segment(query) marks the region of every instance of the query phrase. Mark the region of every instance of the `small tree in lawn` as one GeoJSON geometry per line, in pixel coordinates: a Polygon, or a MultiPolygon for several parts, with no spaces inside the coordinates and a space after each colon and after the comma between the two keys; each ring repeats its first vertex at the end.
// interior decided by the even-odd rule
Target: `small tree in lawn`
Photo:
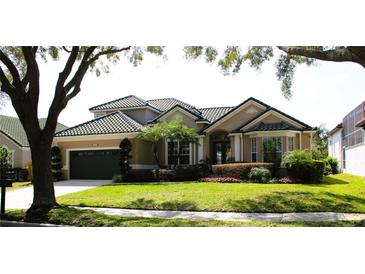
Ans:
{"type": "MultiPolygon", "coordinates": [[[[189,143],[194,142],[198,139],[198,135],[195,130],[184,125],[182,120],[180,117],[167,123],[167,127],[166,138],[173,139],[171,140],[176,140],[180,143],[183,142],[187,142],[189,143]]],[[[181,147],[178,149],[178,153],[176,158],[175,167],[179,164],[180,157],[182,152],[181,147]]],[[[174,146],[174,142],[172,142],[172,146],[174,146]]]]}
{"type": "Polygon", "coordinates": [[[128,177],[130,169],[131,169],[130,163],[130,159],[133,157],[130,154],[130,153],[132,149],[132,144],[128,138],[126,138],[122,140],[119,146],[120,148],[120,170],[121,174],[124,178],[124,179],[128,177]]]}
{"type": "Polygon", "coordinates": [[[152,150],[154,155],[155,161],[159,169],[161,166],[159,159],[158,152],[158,143],[166,137],[167,130],[167,126],[166,122],[162,121],[161,121],[159,122],[153,126],[149,127],[149,126],[144,127],[139,133],[138,136],[139,139],[149,142],[152,144],[152,150]]]}
{"type": "Polygon", "coordinates": [[[61,169],[62,169],[61,152],[59,148],[60,147],[55,146],[51,148],[51,163],[53,179],[55,181],[59,181],[61,178],[62,174],[61,169]]]}

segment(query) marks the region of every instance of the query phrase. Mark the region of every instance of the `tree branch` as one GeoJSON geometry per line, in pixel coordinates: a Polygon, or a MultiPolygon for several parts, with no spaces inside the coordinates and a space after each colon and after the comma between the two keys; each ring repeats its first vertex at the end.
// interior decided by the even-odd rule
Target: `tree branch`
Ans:
{"type": "Polygon", "coordinates": [[[285,52],[290,55],[295,55],[304,56],[309,58],[313,58],[325,61],[344,62],[348,61],[351,62],[355,62],[361,65],[365,68],[365,60],[362,60],[356,57],[345,47],[339,47],[335,49],[327,50],[322,50],[310,49],[303,47],[294,47],[278,46],[279,49],[285,52]]]}
{"type": "Polygon", "coordinates": [[[11,74],[12,76],[14,85],[18,88],[22,87],[21,84],[20,75],[16,67],[10,59],[5,55],[1,49],[0,51],[0,60],[7,68],[11,74]]]}
{"type": "Polygon", "coordinates": [[[4,72],[0,66],[0,74],[1,90],[10,96],[11,92],[12,94],[15,88],[11,85],[11,84],[7,78],[4,72]]]}

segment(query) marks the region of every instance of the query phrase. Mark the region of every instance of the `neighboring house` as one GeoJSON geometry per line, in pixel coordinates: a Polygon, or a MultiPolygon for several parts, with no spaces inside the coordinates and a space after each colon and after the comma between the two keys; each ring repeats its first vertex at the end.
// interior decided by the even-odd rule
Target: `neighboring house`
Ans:
{"type": "MultiPolygon", "coordinates": [[[[28,140],[26,134],[22,125],[19,119],[15,117],[0,115],[0,146],[4,147],[11,152],[11,157],[12,167],[24,168],[27,162],[31,161],[31,155],[28,140]]],[[[63,130],[67,128],[67,127],[59,123],[58,123],[56,131],[63,130]]],[[[39,123],[42,129],[43,128],[47,119],[39,119],[39,123]]]]}
{"type": "Polygon", "coordinates": [[[311,141],[314,128],[254,98],[250,98],[234,107],[223,107],[197,108],[192,105],[173,98],[146,100],[131,95],[90,108],[90,112],[94,113],[95,119],[56,133],[55,141],[62,151],[64,177],[74,179],[110,179],[115,174],[119,174],[119,144],[123,138],[129,138],[132,143],[132,153],[131,165],[133,169],[151,169],[156,167],[150,143],[137,139],[138,131],[144,126],[153,124],[160,120],[170,120],[180,117],[187,126],[195,129],[200,134],[197,143],[185,143],[174,140],[165,140],[160,143],[158,150],[161,163],[167,166],[176,160],[177,148],[181,151],[179,159],[181,165],[196,164],[208,157],[212,163],[243,162],[257,162],[265,161],[267,157],[262,144],[271,140],[275,143],[277,157],[281,158],[286,151],[297,149],[311,149],[311,141]]]}
{"type": "Polygon", "coordinates": [[[364,131],[365,123],[365,102],[363,102],[344,117],[342,123],[338,125],[328,133],[329,155],[337,158],[340,164],[341,170],[347,173],[361,176],[365,176],[365,129],[364,131]]]}

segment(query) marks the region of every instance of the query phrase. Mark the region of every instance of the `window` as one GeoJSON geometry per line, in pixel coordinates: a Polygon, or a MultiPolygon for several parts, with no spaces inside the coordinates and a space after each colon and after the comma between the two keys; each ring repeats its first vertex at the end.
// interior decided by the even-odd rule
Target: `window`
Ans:
{"type": "Polygon", "coordinates": [[[278,136],[280,137],[265,136],[264,138],[263,136],[264,157],[264,161],[267,162],[276,162],[281,161],[282,153],[282,137],[278,136]]]}
{"type": "Polygon", "coordinates": [[[256,138],[252,138],[251,141],[251,162],[257,162],[257,142],[256,138]]]}
{"type": "Polygon", "coordinates": [[[293,151],[294,149],[294,137],[288,137],[288,151],[293,151]]]}
{"type": "Polygon", "coordinates": [[[364,107],[365,105],[363,103],[349,113],[343,120],[343,135],[342,135],[344,147],[346,148],[364,143],[365,141],[364,129],[355,126],[364,116],[365,115],[364,111],[364,107]]]}
{"type": "Polygon", "coordinates": [[[167,142],[168,154],[168,165],[187,165],[189,164],[190,146],[189,142],[186,141],[172,140],[169,139],[167,142]]]}

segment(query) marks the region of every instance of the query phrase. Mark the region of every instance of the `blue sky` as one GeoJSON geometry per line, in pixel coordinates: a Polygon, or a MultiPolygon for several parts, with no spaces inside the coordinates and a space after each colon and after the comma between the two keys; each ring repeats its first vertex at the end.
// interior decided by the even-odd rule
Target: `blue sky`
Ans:
{"type": "MultiPolygon", "coordinates": [[[[111,73],[98,77],[89,73],[84,80],[81,93],[72,100],[60,116],[59,121],[70,126],[90,120],[94,116],[87,110],[92,106],[131,94],[147,99],[166,97],[175,97],[199,107],[220,106],[234,106],[251,96],[263,101],[313,126],[324,124],[330,130],[350,111],[365,100],[365,70],[358,65],[350,63],[319,62],[314,68],[302,65],[297,68],[293,88],[293,98],[287,102],[281,94],[280,85],[275,76],[274,62],[266,63],[259,72],[245,65],[239,74],[232,76],[224,76],[216,65],[207,64],[203,61],[188,61],[183,58],[182,47],[166,47],[167,60],[153,56],[147,56],[140,67],[134,67],[123,57],[117,65],[111,65],[111,73]]],[[[65,61],[64,57],[56,62],[49,61],[40,65],[41,75],[41,97],[39,107],[39,117],[47,116],[48,108],[52,99],[57,76],[65,61]]],[[[16,115],[9,102],[2,111],[5,115],[16,115]]]]}

